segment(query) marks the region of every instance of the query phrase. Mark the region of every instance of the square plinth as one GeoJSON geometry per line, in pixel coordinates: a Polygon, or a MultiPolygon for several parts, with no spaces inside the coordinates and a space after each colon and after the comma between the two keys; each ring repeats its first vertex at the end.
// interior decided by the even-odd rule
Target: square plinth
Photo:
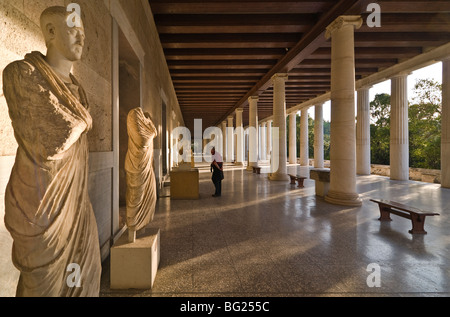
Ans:
{"type": "Polygon", "coordinates": [[[316,180],[315,181],[315,191],[317,196],[325,197],[327,194],[329,190],[330,184],[330,170],[328,169],[311,169],[310,172],[310,179],[316,180]]]}
{"type": "Polygon", "coordinates": [[[199,169],[173,169],[170,174],[170,193],[171,199],[199,199],[199,169]]]}
{"type": "Polygon", "coordinates": [[[151,289],[153,286],[160,260],[160,229],[146,229],[145,233],[139,235],[133,243],[128,242],[128,235],[126,231],[114,245],[111,249],[110,258],[110,289],[151,289]]]}

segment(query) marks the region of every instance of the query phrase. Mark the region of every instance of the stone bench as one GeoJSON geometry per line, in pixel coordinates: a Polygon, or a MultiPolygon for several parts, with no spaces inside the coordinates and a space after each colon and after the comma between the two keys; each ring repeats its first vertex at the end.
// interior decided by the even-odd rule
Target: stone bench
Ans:
{"type": "Polygon", "coordinates": [[[325,197],[327,194],[329,189],[330,179],[330,169],[324,168],[322,169],[311,169],[310,172],[310,179],[316,180],[315,181],[315,191],[317,196],[325,197]]]}
{"type": "Polygon", "coordinates": [[[296,187],[303,188],[304,186],[304,180],[307,178],[299,175],[295,175],[289,174],[290,180],[290,184],[296,184],[296,180],[298,184],[298,186],[296,187]]]}
{"type": "Polygon", "coordinates": [[[386,200],[379,200],[371,199],[369,200],[376,203],[379,205],[380,215],[379,221],[392,221],[389,214],[394,214],[401,217],[411,220],[412,224],[412,228],[408,233],[415,234],[425,234],[427,233],[424,229],[425,220],[426,216],[434,216],[439,215],[439,213],[424,211],[417,208],[408,206],[400,203],[386,200]]]}

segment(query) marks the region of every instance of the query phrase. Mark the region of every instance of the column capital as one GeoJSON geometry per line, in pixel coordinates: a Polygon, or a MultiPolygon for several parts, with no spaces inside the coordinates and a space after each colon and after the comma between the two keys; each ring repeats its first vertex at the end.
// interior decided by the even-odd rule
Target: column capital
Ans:
{"type": "Polygon", "coordinates": [[[227,117],[228,122],[229,121],[234,119],[235,118],[231,115],[227,117]]]}
{"type": "Polygon", "coordinates": [[[391,79],[396,78],[407,77],[412,73],[409,71],[403,71],[401,72],[400,72],[392,76],[391,75],[391,79]]]}
{"type": "Polygon", "coordinates": [[[275,82],[278,79],[283,79],[284,81],[288,80],[288,74],[286,73],[277,73],[273,75],[271,79],[273,81],[271,82],[275,82]]]}
{"type": "Polygon", "coordinates": [[[250,96],[248,99],[249,103],[252,102],[257,102],[259,100],[259,96],[250,96]]]}
{"type": "Polygon", "coordinates": [[[236,109],[235,110],[236,114],[241,113],[243,113],[244,109],[242,108],[238,108],[236,109]]]}
{"type": "Polygon", "coordinates": [[[368,90],[372,88],[374,86],[370,85],[365,85],[367,86],[363,86],[356,89],[357,92],[362,91],[368,90]]]}
{"type": "Polygon", "coordinates": [[[222,124],[222,126],[226,126],[227,125],[227,121],[223,121],[222,124]]]}
{"type": "Polygon", "coordinates": [[[357,29],[358,29],[362,26],[363,22],[363,21],[360,15],[343,15],[336,18],[326,29],[326,33],[325,35],[326,39],[332,38],[331,37],[333,32],[340,29],[344,26],[348,25],[352,25],[357,29]]]}

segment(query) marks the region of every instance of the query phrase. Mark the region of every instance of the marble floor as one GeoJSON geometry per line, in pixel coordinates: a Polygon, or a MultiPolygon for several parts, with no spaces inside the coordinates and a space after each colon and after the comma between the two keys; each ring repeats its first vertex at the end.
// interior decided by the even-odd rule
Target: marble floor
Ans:
{"type": "MultiPolygon", "coordinates": [[[[200,167],[200,200],[178,201],[165,197],[159,198],[154,220],[149,227],[161,229],[160,264],[152,290],[136,290],[118,291],[109,289],[109,259],[104,262],[101,296],[188,297],[293,297],[412,296],[450,296],[450,189],[442,189],[440,185],[409,181],[392,181],[385,177],[372,175],[357,177],[357,188],[363,201],[362,207],[353,208],[331,205],[315,195],[314,180],[305,179],[305,187],[300,189],[288,182],[275,182],[267,180],[267,170],[263,169],[260,175],[227,165],[221,198],[211,197],[214,191],[209,167],[200,167]],[[425,225],[426,235],[413,235],[407,232],[411,227],[411,221],[394,215],[392,222],[380,222],[378,207],[370,198],[385,198],[440,213],[440,216],[427,217],[425,225]]],[[[308,176],[308,168],[289,165],[288,170],[308,176]]]]}

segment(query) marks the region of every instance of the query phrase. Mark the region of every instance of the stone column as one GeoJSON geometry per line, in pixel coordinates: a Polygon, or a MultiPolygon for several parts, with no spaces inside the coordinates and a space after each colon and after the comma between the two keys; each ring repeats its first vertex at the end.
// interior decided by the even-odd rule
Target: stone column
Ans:
{"type": "Polygon", "coordinates": [[[324,142],[323,119],[323,104],[315,105],[315,112],[314,135],[314,168],[324,168],[324,142]]]}
{"type": "Polygon", "coordinates": [[[224,121],[222,123],[222,140],[223,146],[222,151],[224,152],[220,153],[222,155],[224,162],[227,160],[227,123],[228,122],[224,121]]]}
{"type": "Polygon", "coordinates": [[[233,126],[234,128],[233,120],[233,116],[228,116],[227,118],[228,122],[227,131],[227,162],[232,162],[234,159],[234,147],[233,143],[234,139],[233,126]]]}
{"type": "Polygon", "coordinates": [[[262,122],[260,128],[260,134],[261,138],[260,147],[260,158],[261,160],[265,160],[267,159],[266,152],[266,145],[267,141],[266,140],[266,132],[267,128],[266,126],[266,122],[262,122]]]}
{"type": "Polygon", "coordinates": [[[267,123],[266,129],[267,127],[266,138],[267,142],[266,147],[266,157],[269,161],[271,157],[272,145],[272,120],[268,120],[267,123]]]}
{"type": "Polygon", "coordinates": [[[328,203],[350,206],[359,206],[363,203],[356,191],[356,142],[355,109],[355,72],[354,49],[354,29],[359,28],[362,24],[362,18],[359,16],[339,16],[327,29],[326,36],[332,38],[331,75],[331,148],[330,187],[325,199],[328,203]]]}
{"type": "MultiPolygon", "coordinates": [[[[272,148],[276,146],[278,147],[278,169],[268,177],[269,179],[275,181],[284,181],[289,180],[287,173],[287,162],[286,139],[286,118],[285,87],[285,83],[288,78],[287,74],[279,73],[272,76],[273,88],[273,124],[274,128],[278,128],[278,139],[274,140],[279,144],[273,143],[272,148]]],[[[272,157],[272,163],[274,163],[274,157],[272,157]]]]}
{"type": "Polygon", "coordinates": [[[356,144],[357,166],[357,174],[362,175],[371,175],[371,162],[370,139],[370,106],[369,93],[370,87],[365,87],[357,90],[357,113],[356,136],[356,144]]]}
{"type": "Polygon", "coordinates": [[[242,108],[238,108],[235,112],[236,112],[236,133],[237,137],[236,146],[236,165],[241,166],[243,165],[244,159],[244,135],[243,122],[242,118],[243,110],[242,108]]]}
{"type": "Polygon", "coordinates": [[[301,110],[300,131],[300,162],[301,166],[309,166],[309,141],[308,136],[309,138],[308,121],[308,109],[303,109],[301,110]]]}
{"type": "Polygon", "coordinates": [[[297,137],[296,132],[297,128],[296,121],[296,116],[297,116],[296,112],[294,112],[289,114],[289,163],[292,164],[297,164],[297,137]]]}
{"type": "Polygon", "coordinates": [[[249,164],[246,170],[252,170],[252,166],[257,166],[258,156],[258,136],[257,127],[258,121],[257,108],[257,104],[259,99],[256,95],[248,99],[249,105],[249,164]]]}
{"type": "Polygon", "coordinates": [[[401,73],[391,79],[391,112],[390,121],[391,125],[390,132],[390,178],[393,180],[409,180],[409,142],[408,119],[408,110],[407,73],[401,73]]]}
{"type": "Polygon", "coordinates": [[[445,188],[450,188],[450,57],[447,59],[442,61],[443,66],[442,81],[442,106],[441,125],[442,129],[441,144],[441,186],[445,188]]]}

